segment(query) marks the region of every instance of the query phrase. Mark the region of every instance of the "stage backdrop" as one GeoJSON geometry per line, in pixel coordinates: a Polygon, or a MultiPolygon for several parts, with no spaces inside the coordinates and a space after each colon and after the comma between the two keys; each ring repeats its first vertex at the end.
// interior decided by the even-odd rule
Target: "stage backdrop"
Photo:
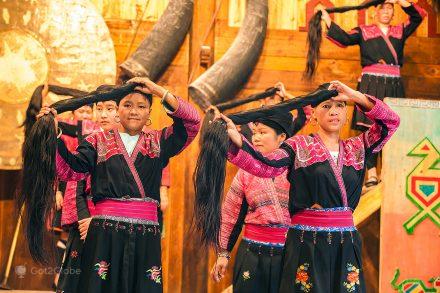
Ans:
{"type": "MultiPolygon", "coordinates": [[[[114,83],[116,75],[116,59],[114,46],[108,29],[103,18],[89,0],[34,0],[32,1],[1,1],[0,6],[0,146],[0,169],[16,170],[21,168],[21,147],[24,138],[23,130],[20,126],[25,118],[25,112],[35,87],[47,81],[52,84],[65,86],[88,91],[94,90],[98,85],[114,83]]],[[[52,103],[62,98],[52,95],[47,102],[52,103]]]]}
{"type": "Polygon", "coordinates": [[[384,190],[381,219],[380,270],[380,292],[439,292],[440,286],[440,218],[439,214],[440,198],[440,101],[433,101],[413,99],[387,99],[387,103],[401,116],[401,123],[399,129],[384,149],[383,172],[384,190]]]}

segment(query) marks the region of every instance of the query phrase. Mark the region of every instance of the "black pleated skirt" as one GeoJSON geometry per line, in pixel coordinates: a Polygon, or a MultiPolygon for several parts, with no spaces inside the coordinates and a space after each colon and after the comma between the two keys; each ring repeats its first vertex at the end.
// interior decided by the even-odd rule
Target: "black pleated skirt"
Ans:
{"type": "Polygon", "coordinates": [[[233,279],[233,292],[237,292],[241,293],[248,292],[264,293],[268,292],[275,293],[279,291],[282,263],[282,254],[283,248],[257,244],[242,240],[238,249],[234,266],[233,279]]]}
{"type": "Polygon", "coordinates": [[[280,288],[279,292],[295,292],[332,293],[353,292],[362,293],[366,292],[362,268],[361,249],[361,240],[358,231],[334,232],[323,232],[305,231],[297,229],[289,229],[284,253],[282,274],[280,288]]]}
{"type": "MultiPolygon", "coordinates": [[[[386,97],[392,97],[403,98],[405,97],[405,93],[401,77],[390,77],[373,75],[367,74],[362,74],[361,80],[358,84],[357,90],[365,94],[371,95],[381,100],[382,100],[386,97]]],[[[372,125],[372,121],[366,117],[363,113],[359,111],[355,107],[353,114],[352,124],[352,128],[357,130],[364,131],[372,125]]]]}
{"type": "Polygon", "coordinates": [[[57,292],[75,292],[77,291],[79,279],[81,271],[81,258],[83,246],[83,242],[80,238],[80,234],[77,226],[72,226],[69,231],[69,235],[68,240],[66,246],[65,255],[63,263],[61,267],[59,280],[57,286],[57,292]]]}
{"type": "Polygon", "coordinates": [[[157,225],[145,225],[113,220],[92,218],[87,237],[83,245],[80,263],[80,273],[76,292],[110,293],[153,292],[162,292],[162,276],[160,230],[157,225]]]}

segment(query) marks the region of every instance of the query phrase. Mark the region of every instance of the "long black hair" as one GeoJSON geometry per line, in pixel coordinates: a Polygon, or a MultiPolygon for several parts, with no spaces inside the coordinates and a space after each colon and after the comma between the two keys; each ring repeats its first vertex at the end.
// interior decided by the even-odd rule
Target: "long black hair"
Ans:
{"type": "MultiPolygon", "coordinates": [[[[44,116],[36,121],[30,129],[23,145],[23,163],[21,189],[17,194],[17,204],[18,210],[23,209],[23,221],[25,229],[25,234],[31,255],[36,262],[47,263],[47,258],[48,254],[44,251],[43,246],[47,237],[45,230],[45,225],[49,217],[54,206],[54,200],[56,189],[56,175],[55,164],[56,148],[57,130],[55,129],[54,116],[51,114],[44,116]]],[[[128,84],[109,90],[99,90],[70,99],[62,100],[50,106],[60,113],[71,111],[88,104],[115,99],[119,100],[133,91],[136,84],[128,84]]],[[[55,89],[50,87],[49,91],[60,92],[55,89]]]]}
{"type": "MultiPolygon", "coordinates": [[[[223,191],[226,172],[226,166],[227,154],[230,143],[226,129],[226,123],[222,120],[214,120],[214,111],[208,111],[204,121],[204,132],[200,135],[201,147],[193,177],[195,193],[195,206],[194,210],[195,226],[203,245],[214,246],[217,250],[219,247],[219,236],[221,220],[221,200],[223,195],[223,191]]],[[[295,109],[301,109],[306,106],[310,105],[315,106],[322,102],[331,98],[339,94],[334,90],[327,90],[328,84],[309,94],[302,96],[273,105],[227,115],[236,124],[245,124],[269,116],[284,112],[289,112],[295,109]]]]}
{"type": "Polygon", "coordinates": [[[231,109],[252,102],[260,100],[265,98],[270,97],[277,93],[280,89],[273,87],[271,87],[265,90],[265,91],[254,94],[243,99],[234,100],[222,103],[216,104],[215,106],[219,111],[223,111],[231,109]]]}
{"type": "MultiPolygon", "coordinates": [[[[242,99],[234,100],[221,103],[214,105],[219,111],[223,111],[232,109],[236,107],[240,106],[256,101],[272,96],[276,93],[279,89],[271,87],[262,92],[259,92],[242,99]]],[[[206,114],[202,122],[202,125],[200,131],[200,136],[203,137],[206,127],[210,126],[210,122],[214,116],[214,110],[209,110],[206,114]]],[[[204,140],[202,139],[198,141],[201,143],[204,140]]]]}
{"type": "MultiPolygon", "coordinates": [[[[43,99],[42,94],[44,86],[40,84],[34,91],[32,95],[25,114],[26,118],[21,126],[24,127],[25,134],[25,138],[29,136],[29,132],[33,125],[36,121],[36,117],[41,109],[43,101],[41,100],[43,99]]],[[[75,89],[54,85],[48,85],[48,91],[52,92],[58,95],[77,97],[86,96],[87,92],[75,89]]]]}
{"type": "MultiPolygon", "coordinates": [[[[320,48],[322,40],[322,31],[321,20],[322,12],[318,10],[311,18],[309,21],[308,27],[307,44],[308,48],[307,55],[306,68],[304,74],[307,79],[312,79],[315,73],[317,65],[319,61],[320,57],[320,48]]],[[[352,6],[333,7],[324,9],[329,13],[341,13],[354,10],[360,10],[364,9],[381,4],[385,2],[385,0],[372,0],[360,5],[352,6]]]]}

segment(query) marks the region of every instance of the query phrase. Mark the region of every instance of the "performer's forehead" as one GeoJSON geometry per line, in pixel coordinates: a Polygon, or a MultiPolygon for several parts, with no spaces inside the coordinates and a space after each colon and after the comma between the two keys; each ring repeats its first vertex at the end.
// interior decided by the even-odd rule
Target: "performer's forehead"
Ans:
{"type": "Polygon", "coordinates": [[[394,8],[394,4],[392,3],[383,3],[376,6],[377,9],[381,9],[385,7],[386,6],[391,6],[389,7],[394,8]]]}
{"type": "Polygon", "coordinates": [[[134,98],[135,99],[139,98],[140,96],[150,107],[152,103],[152,102],[151,98],[146,94],[141,93],[143,92],[136,91],[134,91],[125,96],[120,100],[120,103],[125,100],[130,99],[130,100],[134,98]]]}

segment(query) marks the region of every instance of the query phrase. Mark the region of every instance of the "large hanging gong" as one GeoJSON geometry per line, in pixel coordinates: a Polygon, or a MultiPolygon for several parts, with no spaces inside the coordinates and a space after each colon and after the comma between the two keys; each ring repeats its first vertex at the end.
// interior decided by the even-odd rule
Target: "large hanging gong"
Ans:
{"type": "Polygon", "coordinates": [[[19,127],[23,122],[31,94],[36,86],[47,80],[51,83],[89,91],[104,83],[114,83],[116,74],[116,61],[114,48],[109,31],[102,17],[97,12],[89,0],[30,0],[10,1],[0,1],[0,169],[19,169],[21,162],[21,146],[23,139],[23,131],[19,127]]]}

